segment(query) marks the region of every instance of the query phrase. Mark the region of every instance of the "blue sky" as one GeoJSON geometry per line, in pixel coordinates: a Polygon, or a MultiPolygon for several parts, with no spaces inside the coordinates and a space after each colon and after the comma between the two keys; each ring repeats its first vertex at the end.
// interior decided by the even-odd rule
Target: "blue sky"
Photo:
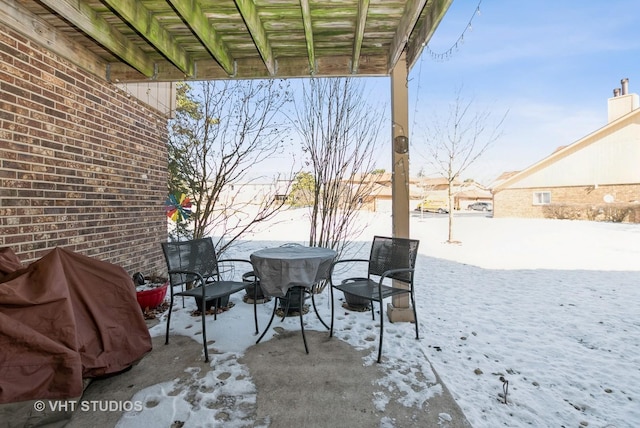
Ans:
{"type": "Polygon", "coordinates": [[[409,84],[410,100],[409,110],[412,142],[411,161],[412,175],[427,164],[419,149],[421,121],[426,121],[435,110],[446,111],[458,91],[478,109],[489,109],[496,120],[508,109],[502,137],[471,167],[463,178],[473,178],[486,185],[502,172],[523,169],[551,154],[558,146],[570,144],[605,125],[607,121],[607,102],[622,78],[629,78],[629,92],[640,94],[640,3],[636,0],[585,1],[553,0],[525,1],[505,0],[484,0],[479,4],[480,13],[473,15],[480,2],[476,0],[455,0],[427,47],[435,53],[447,53],[464,31],[464,43],[453,49],[448,60],[435,60],[426,49],[411,71],[409,84]],[[473,16],[471,28],[466,27],[473,16]]]}
{"type": "MultiPolygon", "coordinates": [[[[442,121],[458,91],[463,100],[470,101],[477,110],[492,112],[492,118],[496,121],[509,111],[501,129],[503,134],[462,176],[488,185],[503,172],[521,170],[536,163],[552,153],[557,147],[568,145],[606,125],[608,100],[623,78],[629,78],[629,93],[640,93],[640,0],[541,0],[531,1],[509,0],[455,0],[419,60],[414,65],[409,76],[410,154],[410,174],[415,177],[422,168],[427,175],[432,175],[424,147],[424,126],[437,110],[442,121]],[[448,52],[464,32],[464,42],[453,48],[447,60],[434,59],[428,50],[439,54],[448,52]]],[[[364,78],[365,88],[373,107],[386,107],[386,117],[382,117],[381,146],[377,167],[390,171],[390,77],[364,78]]],[[[291,163],[287,154],[260,165],[260,174],[269,175],[282,170],[282,165],[291,163]]],[[[296,89],[301,81],[293,78],[292,84],[296,89]]]]}

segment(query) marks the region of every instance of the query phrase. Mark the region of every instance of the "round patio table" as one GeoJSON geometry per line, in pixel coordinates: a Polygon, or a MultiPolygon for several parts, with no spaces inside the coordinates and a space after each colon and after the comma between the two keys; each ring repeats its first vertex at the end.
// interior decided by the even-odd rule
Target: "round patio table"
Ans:
{"type": "Polygon", "coordinates": [[[329,277],[332,263],[337,254],[335,250],[319,247],[308,247],[297,244],[286,244],[282,246],[258,250],[249,256],[264,294],[275,297],[274,309],[269,323],[256,343],[260,342],[270,327],[275,316],[279,300],[283,299],[287,302],[283,318],[286,317],[293,291],[298,291],[299,301],[298,309],[302,334],[306,353],[309,353],[304,332],[303,315],[303,305],[305,293],[310,293],[314,310],[319,319],[325,327],[329,328],[318,313],[311,288],[315,284],[329,277]]]}
{"type": "Polygon", "coordinates": [[[257,275],[260,279],[260,284],[265,294],[276,297],[285,297],[290,287],[303,287],[308,288],[320,281],[328,278],[331,266],[337,252],[331,249],[319,247],[309,247],[297,244],[288,244],[283,246],[258,250],[249,256],[257,275]]]}

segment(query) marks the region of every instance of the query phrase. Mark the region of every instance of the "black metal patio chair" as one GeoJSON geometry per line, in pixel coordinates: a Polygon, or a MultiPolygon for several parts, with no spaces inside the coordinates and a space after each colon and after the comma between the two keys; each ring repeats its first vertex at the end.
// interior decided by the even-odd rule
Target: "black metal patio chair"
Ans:
{"type": "Polygon", "coordinates": [[[372,317],[375,321],[375,306],[372,302],[379,302],[380,318],[380,333],[378,355],[377,361],[381,362],[382,350],[384,317],[383,306],[383,300],[389,297],[400,295],[410,295],[415,325],[416,339],[419,339],[418,320],[415,301],[414,282],[415,265],[419,241],[412,239],[375,236],[372,243],[369,259],[347,259],[337,260],[332,264],[330,278],[331,314],[330,337],[333,336],[335,305],[333,292],[335,288],[359,300],[371,302],[372,317]],[[334,282],[335,269],[338,264],[347,263],[359,264],[359,262],[368,262],[367,277],[349,277],[336,284],[334,282]]]}
{"type": "MultiPolygon", "coordinates": [[[[205,316],[208,306],[214,306],[214,318],[216,320],[221,301],[233,294],[242,290],[248,285],[246,281],[223,280],[221,276],[220,265],[228,263],[248,263],[251,267],[251,261],[242,259],[217,259],[212,239],[209,237],[185,241],[161,243],[167,267],[170,283],[170,307],[167,318],[166,337],[165,343],[169,344],[169,335],[171,315],[175,296],[194,297],[201,313],[203,342],[205,357],[205,361],[209,362],[206,334],[205,316]],[[181,291],[176,292],[174,288],[179,286],[181,291]]],[[[258,335],[258,325],[256,304],[254,298],[254,318],[256,331],[258,335]]]]}

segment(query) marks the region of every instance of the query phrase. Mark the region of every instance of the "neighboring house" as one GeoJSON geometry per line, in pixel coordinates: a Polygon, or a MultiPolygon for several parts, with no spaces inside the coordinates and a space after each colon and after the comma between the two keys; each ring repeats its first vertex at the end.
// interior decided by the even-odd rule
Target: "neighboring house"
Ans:
{"type": "Polygon", "coordinates": [[[493,201],[493,196],[490,190],[488,190],[485,186],[473,181],[465,181],[457,190],[454,196],[454,207],[459,210],[466,209],[471,204],[475,202],[486,202],[492,205],[493,201]]]}
{"type": "Polygon", "coordinates": [[[489,185],[489,189],[495,189],[500,185],[515,175],[521,172],[519,171],[508,171],[501,174],[489,185]]]}
{"type": "Polygon", "coordinates": [[[627,93],[629,79],[622,79],[622,89],[615,89],[613,97],[608,100],[608,124],[568,146],[557,149],[554,153],[530,167],[505,178],[491,187],[494,197],[494,217],[562,218],[640,222],[640,112],[638,95],[627,93]]]}
{"type": "MultiPolygon", "coordinates": [[[[441,206],[448,209],[448,182],[446,178],[442,177],[430,178],[424,177],[420,177],[411,181],[410,186],[410,209],[420,209],[419,206],[423,200],[429,208],[426,209],[433,209],[441,206]]],[[[454,188],[461,183],[456,181],[453,185],[454,188]]]]}
{"type": "MultiPolygon", "coordinates": [[[[377,212],[392,212],[392,174],[388,172],[369,174],[363,175],[357,174],[351,179],[344,181],[353,186],[365,186],[369,189],[366,190],[367,195],[363,197],[362,202],[361,209],[377,212]]],[[[411,179],[409,184],[410,202],[410,207],[420,200],[421,190],[416,186],[417,180],[411,179]]]]}
{"type": "MultiPolygon", "coordinates": [[[[392,173],[385,172],[377,174],[356,175],[350,179],[343,180],[344,184],[350,186],[365,186],[366,194],[362,199],[360,209],[378,212],[392,212],[392,173]]],[[[235,203],[259,203],[266,197],[286,198],[291,189],[292,182],[284,180],[279,180],[275,182],[265,182],[257,181],[229,184],[220,197],[224,199],[229,206],[235,203]]],[[[424,198],[446,201],[448,184],[445,178],[421,178],[410,179],[409,187],[410,199],[410,209],[414,209],[424,198]]],[[[465,209],[470,204],[477,201],[492,202],[492,193],[479,183],[470,181],[462,183],[455,181],[453,188],[455,209],[465,209]]]]}
{"type": "Polygon", "coordinates": [[[387,182],[376,182],[372,187],[370,195],[364,198],[362,207],[370,211],[377,212],[392,212],[392,191],[391,180],[387,182]]]}
{"type": "MultiPolygon", "coordinates": [[[[424,199],[448,201],[448,183],[447,179],[443,177],[433,178],[423,178],[412,181],[410,188],[410,195],[411,203],[415,206],[424,199]]],[[[461,182],[454,180],[452,184],[453,207],[457,210],[464,209],[470,204],[474,202],[492,202],[492,195],[490,191],[480,184],[474,181],[469,181],[461,182]]]]}
{"type": "Polygon", "coordinates": [[[392,208],[392,174],[387,172],[376,174],[368,174],[364,175],[356,174],[352,179],[344,181],[353,186],[366,186],[370,188],[362,201],[361,209],[377,212],[391,212],[392,208]]]}

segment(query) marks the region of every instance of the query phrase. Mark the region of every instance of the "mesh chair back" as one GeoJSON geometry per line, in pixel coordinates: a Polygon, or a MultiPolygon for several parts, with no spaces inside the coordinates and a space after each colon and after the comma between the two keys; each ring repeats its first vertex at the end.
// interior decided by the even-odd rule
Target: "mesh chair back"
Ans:
{"type": "MultiPolygon", "coordinates": [[[[381,276],[384,272],[392,269],[407,268],[415,268],[419,240],[404,238],[374,236],[369,261],[369,275],[381,276]]],[[[411,284],[413,280],[413,274],[410,272],[401,272],[388,276],[390,278],[411,284]]]]}
{"type": "MultiPolygon", "coordinates": [[[[205,280],[212,277],[219,280],[218,264],[212,239],[209,237],[186,241],[161,243],[168,269],[169,270],[185,270],[198,272],[203,276],[205,280]]],[[[198,278],[192,274],[169,274],[171,286],[175,286],[185,284],[193,281],[198,278]]]]}

